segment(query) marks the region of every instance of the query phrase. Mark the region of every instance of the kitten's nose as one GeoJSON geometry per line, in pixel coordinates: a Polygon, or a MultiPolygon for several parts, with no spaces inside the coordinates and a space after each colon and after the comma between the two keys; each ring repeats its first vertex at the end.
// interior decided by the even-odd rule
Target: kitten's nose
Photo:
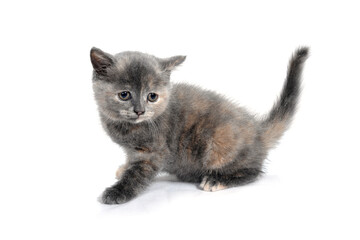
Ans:
{"type": "Polygon", "coordinates": [[[135,113],[139,116],[144,114],[146,112],[144,111],[140,111],[134,110],[135,113]]]}

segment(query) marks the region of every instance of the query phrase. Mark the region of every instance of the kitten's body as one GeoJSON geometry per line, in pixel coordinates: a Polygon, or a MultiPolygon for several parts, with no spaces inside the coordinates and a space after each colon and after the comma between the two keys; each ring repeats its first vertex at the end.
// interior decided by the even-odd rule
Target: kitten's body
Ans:
{"type": "Polygon", "coordinates": [[[126,52],[113,56],[93,47],[91,54],[91,58],[94,68],[93,86],[103,126],[113,141],[124,147],[127,154],[127,163],[119,169],[117,176],[119,181],[105,191],[102,196],[101,201],[108,204],[120,203],[130,200],[145,188],[161,170],[175,175],[182,181],[201,183],[200,188],[207,191],[214,191],[247,183],[255,180],[261,172],[263,162],[269,150],[281,136],[289,125],[295,110],[300,88],[300,76],[303,63],[307,56],[307,49],[303,48],[298,50],[290,62],[287,78],[280,99],[274,106],[266,119],[257,120],[244,109],[240,108],[216,93],[185,84],[176,84],[172,86],[169,81],[171,70],[184,61],[185,57],[179,56],[167,59],[159,59],[149,55],[135,52],[126,52]],[[124,101],[116,97],[118,93],[126,91],[134,97],[124,101]],[[158,93],[158,99],[154,102],[146,98],[150,93],[158,93]]]}

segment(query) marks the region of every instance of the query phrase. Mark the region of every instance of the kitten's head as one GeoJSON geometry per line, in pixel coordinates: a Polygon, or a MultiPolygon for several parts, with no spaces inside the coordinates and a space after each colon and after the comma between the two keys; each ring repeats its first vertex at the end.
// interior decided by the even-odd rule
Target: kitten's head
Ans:
{"type": "Polygon", "coordinates": [[[93,68],[93,87],[96,99],[100,112],[103,116],[116,121],[124,121],[137,123],[155,118],[159,116],[165,111],[168,104],[170,91],[170,74],[173,69],[185,60],[185,56],[177,56],[165,59],[161,59],[150,55],[138,52],[124,52],[114,55],[106,53],[96,48],[92,48],[90,53],[91,61],[93,68]]]}

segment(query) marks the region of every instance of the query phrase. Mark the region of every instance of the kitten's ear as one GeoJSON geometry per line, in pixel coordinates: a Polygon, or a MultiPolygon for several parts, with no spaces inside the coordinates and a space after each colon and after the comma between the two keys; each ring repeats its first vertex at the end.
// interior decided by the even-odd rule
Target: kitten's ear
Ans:
{"type": "Polygon", "coordinates": [[[104,52],[101,50],[97,48],[93,47],[90,52],[90,56],[92,65],[95,71],[100,75],[106,75],[107,73],[107,68],[111,66],[114,62],[114,59],[112,55],[104,52]]]}
{"type": "Polygon", "coordinates": [[[186,58],[186,56],[173,56],[173,57],[162,59],[159,60],[160,65],[163,71],[170,71],[174,69],[177,66],[184,62],[186,58]]]}

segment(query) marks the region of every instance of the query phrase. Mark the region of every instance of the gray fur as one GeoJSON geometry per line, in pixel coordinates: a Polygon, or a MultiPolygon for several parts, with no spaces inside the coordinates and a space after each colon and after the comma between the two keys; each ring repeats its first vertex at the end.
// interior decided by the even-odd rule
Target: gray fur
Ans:
{"type": "Polygon", "coordinates": [[[300,90],[300,81],[302,66],[308,54],[308,48],[299,48],[291,59],[287,77],[281,96],[265,119],[260,120],[216,93],[185,84],[170,84],[170,72],[185,60],[185,56],[177,56],[165,59],[160,59],[150,55],[138,52],[125,52],[112,55],[93,47],[90,54],[93,67],[93,87],[103,127],[112,140],[124,148],[127,154],[127,163],[122,167],[116,183],[104,191],[100,201],[106,204],[117,204],[125,202],[133,198],[146,188],[161,170],[175,175],[182,181],[198,183],[200,188],[207,191],[214,191],[244,184],[256,180],[261,173],[263,162],[267,154],[288,127],[295,112],[300,90]],[[125,101],[121,100],[118,94],[125,91],[129,92],[133,98],[125,101]],[[158,99],[155,103],[147,99],[150,93],[158,93],[158,99]]]}

